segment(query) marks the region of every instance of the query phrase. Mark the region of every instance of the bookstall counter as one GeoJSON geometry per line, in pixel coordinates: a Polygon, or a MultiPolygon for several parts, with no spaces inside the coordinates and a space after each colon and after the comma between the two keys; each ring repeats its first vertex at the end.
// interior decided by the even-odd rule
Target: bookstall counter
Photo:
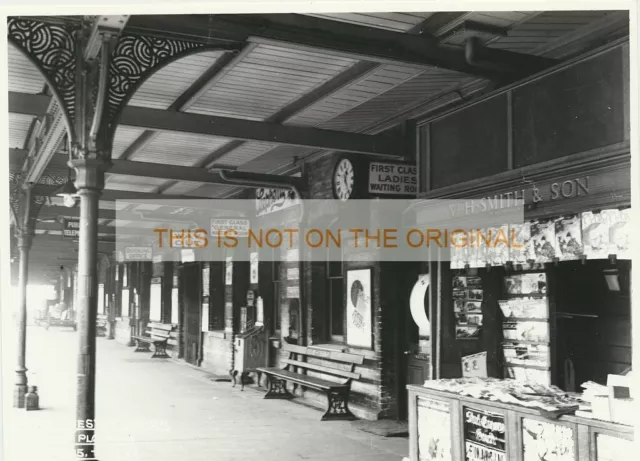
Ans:
{"type": "Polygon", "coordinates": [[[630,461],[635,458],[633,451],[633,427],[620,424],[571,415],[546,417],[537,409],[513,404],[487,400],[419,386],[408,385],[409,403],[410,461],[540,461],[544,460],[565,461],[630,461]]]}

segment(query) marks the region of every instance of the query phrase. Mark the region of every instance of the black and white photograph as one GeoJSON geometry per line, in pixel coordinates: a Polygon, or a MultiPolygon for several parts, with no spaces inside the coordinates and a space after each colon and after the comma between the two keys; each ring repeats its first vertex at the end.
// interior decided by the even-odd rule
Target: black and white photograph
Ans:
{"type": "Polygon", "coordinates": [[[634,314],[640,275],[631,265],[638,246],[639,169],[638,0],[477,1],[275,0],[53,2],[5,0],[0,8],[6,39],[0,47],[5,114],[0,142],[7,144],[0,252],[1,461],[163,461],[184,460],[233,461],[634,461],[637,457],[638,385],[640,315],[634,314]]]}

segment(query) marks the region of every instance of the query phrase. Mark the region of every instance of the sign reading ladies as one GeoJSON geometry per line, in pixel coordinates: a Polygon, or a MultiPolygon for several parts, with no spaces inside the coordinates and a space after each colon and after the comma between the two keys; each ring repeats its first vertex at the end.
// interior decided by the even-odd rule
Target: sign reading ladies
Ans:
{"type": "Polygon", "coordinates": [[[417,169],[415,165],[371,162],[369,166],[369,193],[378,194],[414,195],[418,193],[417,182],[417,169]]]}

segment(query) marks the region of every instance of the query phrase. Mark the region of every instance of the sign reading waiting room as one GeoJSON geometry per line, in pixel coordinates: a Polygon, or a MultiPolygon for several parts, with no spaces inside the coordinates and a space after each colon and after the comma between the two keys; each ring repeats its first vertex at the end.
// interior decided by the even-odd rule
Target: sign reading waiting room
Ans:
{"type": "Polygon", "coordinates": [[[369,193],[378,194],[409,195],[414,195],[418,193],[417,182],[417,166],[409,164],[401,164],[374,162],[370,162],[369,167],[369,193]]]}

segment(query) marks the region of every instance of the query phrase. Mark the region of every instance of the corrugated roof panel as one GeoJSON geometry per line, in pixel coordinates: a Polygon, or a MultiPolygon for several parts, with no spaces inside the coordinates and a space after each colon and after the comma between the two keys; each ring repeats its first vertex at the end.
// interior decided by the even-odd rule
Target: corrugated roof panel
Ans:
{"type": "Polygon", "coordinates": [[[223,51],[209,51],[184,57],[167,65],[156,72],[137,90],[128,105],[162,109],[166,109],[181,95],[222,55],[223,51]]]}
{"type": "Polygon", "coordinates": [[[565,35],[612,13],[607,11],[571,11],[567,12],[559,11],[549,11],[540,14],[521,24],[514,26],[509,32],[508,37],[500,37],[491,42],[489,47],[536,54],[536,49],[543,47],[565,35]]]}
{"type": "Polygon", "coordinates": [[[160,133],[142,149],[131,156],[130,160],[136,161],[157,163],[173,165],[192,166],[196,164],[211,153],[230,141],[230,139],[211,136],[183,133],[160,133]]]}
{"type": "Polygon", "coordinates": [[[347,85],[287,120],[287,124],[306,126],[316,126],[350,110],[386,92],[421,73],[423,71],[410,67],[395,65],[385,65],[379,67],[352,83],[347,85]]]}
{"type": "Polygon", "coordinates": [[[15,148],[22,149],[24,145],[34,118],[29,115],[9,113],[9,148],[15,148]]]}
{"type": "Polygon", "coordinates": [[[17,49],[13,45],[8,44],[8,81],[9,91],[37,94],[42,92],[45,87],[45,79],[37,68],[17,49]]]}
{"type": "Polygon", "coordinates": [[[115,174],[110,174],[105,183],[108,189],[129,191],[142,192],[151,192],[166,181],[165,179],[115,174]]]}
{"type": "Polygon", "coordinates": [[[340,73],[355,64],[355,60],[318,53],[267,45],[258,45],[237,64],[188,110],[189,112],[257,120],[263,120],[340,73]]]}
{"type": "Polygon", "coordinates": [[[404,32],[408,31],[435,13],[431,12],[419,12],[417,13],[335,13],[307,14],[311,16],[363,26],[404,32]]]}
{"type": "Polygon", "coordinates": [[[112,159],[118,159],[134,140],[136,140],[144,131],[144,129],[124,126],[119,126],[116,131],[113,144],[112,151],[112,159]]]}

